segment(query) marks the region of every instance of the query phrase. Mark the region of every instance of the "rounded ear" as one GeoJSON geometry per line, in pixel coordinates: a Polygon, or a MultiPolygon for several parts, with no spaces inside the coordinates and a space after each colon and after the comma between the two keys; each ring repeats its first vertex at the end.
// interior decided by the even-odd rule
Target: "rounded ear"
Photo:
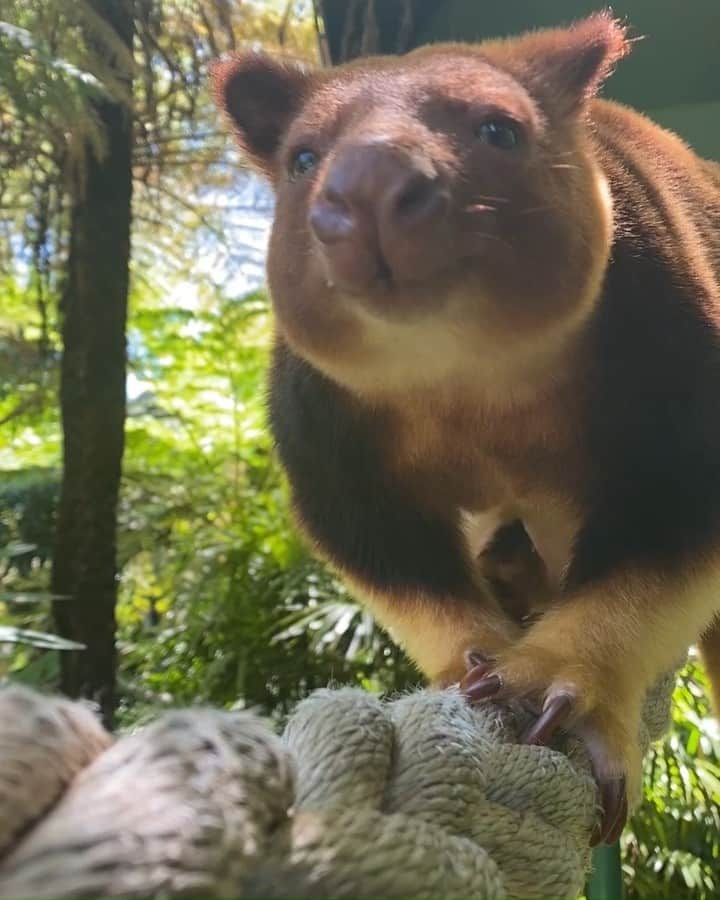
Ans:
{"type": "Polygon", "coordinates": [[[254,168],[272,178],[276,170],[276,152],[292,120],[298,113],[311,85],[311,73],[298,63],[275,59],[261,52],[251,52],[216,61],[211,67],[212,92],[216,103],[226,114],[232,123],[239,143],[254,168]]]}
{"type": "Polygon", "coordinates": [[[567,115],[580,111],[586,102],[596,94],[604,80],[610,75],[616,63],[630,52],[631,44],[626,26],[606,11],[591,15],[567,28],[547,29],[520,38],[491,45],[493,60],[502,65],[503,55],[513,75],[535,95],[547,111],[567,115]]]}

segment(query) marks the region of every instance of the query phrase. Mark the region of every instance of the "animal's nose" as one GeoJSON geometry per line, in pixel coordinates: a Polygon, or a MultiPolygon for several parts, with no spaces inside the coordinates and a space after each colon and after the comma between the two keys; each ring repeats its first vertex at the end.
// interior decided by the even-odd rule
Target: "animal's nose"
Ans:
{"type": "Polygon", "coordinates": [[[349,239],[367,230],[388,231],[391,238],[394,229],[421,225],[443,212],[446,196],[438,177],[402,165],[399,161],[377,158],[377,154],[370,154],[364,159],[353,153],[353,158],[342,158],[331,170],[320,194],[310,211],[310,222],[319,240],[327,244],[349,239]]]}
{"type": "Polygon", "coordinates": [[[350,287],[363,287],[379,276],[388,276],[397,281],[412,280],[425,274],[428,251],[434,234],[446,217],[449,205],[449,193],[443,181],[428,161],[414,160],[392,146],[376,143],[350,147],[341,152],[333,161],[309,213],[309,224],[322,245],[331,274],[336,280],[350,287]]]}

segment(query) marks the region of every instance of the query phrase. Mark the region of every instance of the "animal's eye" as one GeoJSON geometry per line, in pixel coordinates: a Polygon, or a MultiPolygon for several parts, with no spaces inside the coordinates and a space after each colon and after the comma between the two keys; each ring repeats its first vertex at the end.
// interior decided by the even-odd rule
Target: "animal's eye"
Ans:
{"type": "Polygon", "coordinates": [[[303,176],[314,168],[318,160],[316,153],[308,149],[300,149],[293,154],[290,160],[289,169],[290,178],[294,180],[303,176]]]}
{"type": "Polygon", "coordinates": [[[478,125],[475,130],[476,136],[485,143],[504,150],[511,150],[518,146],[521,140],[520,129],[514,122],[506,119],[496,118],[485,120],[478,125]]]}

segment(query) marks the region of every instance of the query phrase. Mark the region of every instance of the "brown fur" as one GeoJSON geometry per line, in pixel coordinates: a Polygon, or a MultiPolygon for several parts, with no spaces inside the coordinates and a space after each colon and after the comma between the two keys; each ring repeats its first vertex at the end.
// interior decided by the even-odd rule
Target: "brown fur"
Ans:
{"type": "Polygon", "coordinates": [[[720,618],[716,618],[713,622],[703,633],[700,640],[701,655],[710,683],[712,701],[715,714],[720,717],[720,618]]]}
{"type": "MultiPolygon", "coordinates": [[[[468,650],[480,649],[495,657],[507,691],[546,699],[565,691],[575,697],[574,726],[586,739],[600,774],[639,776],[634,740],[644,691],[706,627],[719,607],[718,574],[720,478],[712,461],[720,451],[720,434],[712,423],[720,386],[713,359],[720,354],[720,168],[696,157],[680,140],[629,109],[593,98],[600,84],[629,47],[625,30],[601,14],[575,26],[476,46],[439,44],[399,59],[381,58],[307,76],[251,54],[218,67],[215,89],[252,161],[271,178],[278,196],[268,272],[278,322],[271,412],[281,454],[291,476],[299,518],[321,552],[337,565],[430,677],[443,682],[463,677],[468,650]],[[360,290],[337,285],[336,247],[318,242],[308,222],[332,173],[364,150],[439,178],[451,199],[450,213],[428,238],[423,230],[392,233],[390,280],[376,279],[360,290]],[[499,567],[483,550],[497,525],[521,519],[542,562],[505,571],[506,580],[535,595],[528,602],[507,606],[491,589],[499,567]],[[477,143],[475,125],[496,116],[514,122],[522,137],[518,149],[506,152],[477,143]],[[310,176],[288,179],[295,152],[310,146],[318,160],[310,176]],[[525,628],[518,609],[545,615],[525,628]]],[[[709,674],[720,683],[718,628],[702,640],[709,674]]],[[[372,259],[372,245],[356,247],[372,259]]]]}

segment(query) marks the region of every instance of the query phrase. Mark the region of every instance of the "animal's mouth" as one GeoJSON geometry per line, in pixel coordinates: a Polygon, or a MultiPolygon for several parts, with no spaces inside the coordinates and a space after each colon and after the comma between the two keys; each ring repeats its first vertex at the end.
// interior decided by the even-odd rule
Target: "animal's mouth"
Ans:
{"type": "Polygon", "coordinates": [[[321,261],[327,287],[357,298],[377,297],[387,302],[407,292],[416,292],[431,284],[440,286],[455,272],[487,267],[494,257],[493,265],[507,265],[516,256],[510,241],[500,236],[496,221],[488,221],[489,215],[496,211],[484,204],[475,204],[481,209],[471,211],[445,208],[441,216],[388,237],[379,226],[360,227],[343,235],[341,239],[320,241],[314,233],[314,251],[321,261]],[[478,217],[483,217],[483,228],[478,227],[478,217]]]}
{"type": "Polygon", "coordinates": [[[327,271],[326,286],[331,290],[339,290],[345,295],[361,298],[373,293],[378,293],[386,297],[398,289],[399,284],[394,276],[391,268],[382,255],[378,253],[374,267],[362,273],[362,277],[358,277],[358,273],[339,271],[329,265],[327,259],[323,260],[327,271]]]}

